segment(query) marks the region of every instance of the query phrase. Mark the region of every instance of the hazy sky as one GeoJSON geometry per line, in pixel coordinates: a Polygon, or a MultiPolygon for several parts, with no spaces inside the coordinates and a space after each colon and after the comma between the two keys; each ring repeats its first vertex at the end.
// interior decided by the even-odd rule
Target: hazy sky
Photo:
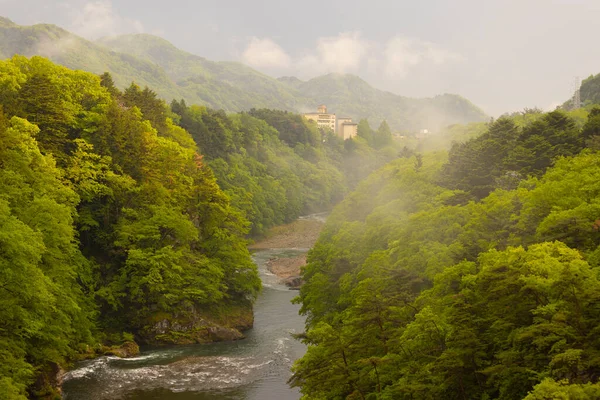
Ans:
{"type": "Polygon", "coordinates": [[[600,13],[600,0],[372,0],[366,1],[338,0],[306,1],[259,0],[0,0],[0,14],[20,24],[54,23],[88,38],[124,33],[143,32],[159,35],[185,50],[213,60],[238,60],[273,76],[292,75],[305,79],[329,72],[355,73],[377,88],[408,96],[419,97],[447,93],[460,93],[493,115],[535,106],[546,109],[552,108],[570,97],[576,76],[583,78],[600,72],[600,53],[597,42],[600,13]]]}

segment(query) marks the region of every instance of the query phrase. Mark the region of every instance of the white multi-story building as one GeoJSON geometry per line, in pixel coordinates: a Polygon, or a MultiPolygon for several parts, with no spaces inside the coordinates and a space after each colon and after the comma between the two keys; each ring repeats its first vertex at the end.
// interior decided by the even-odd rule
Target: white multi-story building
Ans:
{"type": "Polygon", "coordinates": [[[304,114],[305,118],[316,122],[318,127],[322,129],[329,129],[337,135],[345,140],[353,137],[357,135],[357,124],[352,122],[351,118],[336,118],[336,115],[327,113],[327,107],[324,105],[320,105],[317,110],[317,113],[308,113],[304,114]]]}
{"type": "Polygon", "coordinates": [[[335,114],[331,114],[327,113],[327,107],[324,105],[319,105],[317,113],[310,113],[304,114],[305,119],[316,121],[319,128],[326,128],[330,129],[335,132],[336,130],[336,118],[335,114]]]}

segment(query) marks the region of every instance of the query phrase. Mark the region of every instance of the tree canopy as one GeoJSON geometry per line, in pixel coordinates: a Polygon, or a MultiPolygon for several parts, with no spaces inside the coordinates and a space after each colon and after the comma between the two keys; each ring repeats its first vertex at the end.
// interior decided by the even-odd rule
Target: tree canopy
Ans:
{"type": "Polygon", "coordinates": [[[52,390],[46,372],[96,350],[103,344],[116,344],[134,338],[142,343],[177,343],[182,336],[189,342],[202,339],[156,328],[165,321],[227,321],[235,329],[238,316],[247,314],[252,321],[252,305],[262,286],[247,247],[248,239],[265,233],[269,227],[293,220],[303,213],[326,210],[341,199],[360,178],[393,158],[394,151],[361,146],[347,148],[341,139],[319,131],[299,115],[267,109],[228,115],[223,112],[175,100],[168,106],[152,89],[132,84],[121,92],[108,72],[100,76],[61,67],[41,57],[16,57],[0,62],[0,318],[0,351],[3,361],[0,371],[0,391],[11,399],[49,395],[52,390]]]}
{"type": "Polygon", "coordinates": [[[600,178],[600,157],[589,138],[597,138],[595,110],[583,126],[562,111],[541,114],[523,125],[518,118],[504,117],[490,125],[482,136],[452,147],[449,153],[406,154],[370,175],[334,209],[315,247],[311,251],[303,275],[306,282],[296,300],[307,319],[304,341],[308,346],[307,354],[296,362],[291,384],[299,386],[305,398],[354,399],[498,399],[595,398],[598,390],[600,347],[597,337],[600,324],[600,242],[597,201],[600,178]]]}

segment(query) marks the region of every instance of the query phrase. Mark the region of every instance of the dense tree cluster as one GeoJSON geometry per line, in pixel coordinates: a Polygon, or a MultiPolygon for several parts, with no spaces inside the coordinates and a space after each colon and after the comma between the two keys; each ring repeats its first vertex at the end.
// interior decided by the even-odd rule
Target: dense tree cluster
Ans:
{"type": "MultiPolygon", "coordinates": [[[[593,104],[600,104],[600,74],[592,75],[582,81],[580,89],[581,100],[584,105],[593,104]]],[[[572,106],[572,101],[567,101],[564,106],[567,108],[572,106]]]]}
{"type": "Polygon", "coordinates": [[[512,189],[521,179],[531,175],[539,176],[549,167],[554,159],[559,156],[570,156],[579,153],[584,147],[583,133],[574,120],[562,112],[556,111],[541,116],[526,126],[520,127],[512,118],[501,118],[494,122],[484,134],[468,142],[455,144],[449,152],[449,161],[445,167],[442,179],[447,187],[468,191],[479,199],[484,197],[497,187],[512,189]]]}
{"type": "Polygon", "coordinates": [[[231,115],[194,105],[189,106],[182,100],[172,102],[171,107],[177,118],[179,125],[187,130],[195,140],[207,163],[213,170],[220,186],[230,197],[233,205],[242,210],[251,223],[251,234],[258,235],[264,233],[267,228],[293,220],[302,214],[323,210],[340,201],[348,190],[370,172],[394,158],[395,151],[391,142],[378,151],[359,139],[346,143],[331,132],[320,132],[315,124],[309,122],[300,115],[278,110],[262,109],[231,115]]]}
{"type": "Polygon", "coordinates": [[[367,178],[332,213],[303,273],[306,282],[297,299],[308,319],[304,338],[309,350],[295,365],[292,384],[300,386],[305,399],[540,399],[561,398],[594,399],[600,395],[600,191],[600,156],[592,145],[597,142],[598,111],[593,111],[583,128],[563,111],[537,115],[525,124],[505,117],[490,125],[486,133],[445,153],[410,154],[390,163],[367,178]]]}
{"type": "Polygon", "coordinates": [[[248,223],[217,184],[212,172],[202,160],[192,139],[167,116],[167,109],[149,89],[141,90],[134,85],[123,93],[102,86],[100,78],[88,73],[67,70],[41,58],[16,57],[0,64],[0,100],[3,111],[0,115],[0,254],[0,317],[3,327],[0,331],[3,357],[0,391],[18,399],[42,368],[51,363],[63,362],[79,350],[122,332],[141,334],[157,314],[171,315],[189,310],[242,305],[249,307],[261,286],[246,246],[248,223]]]}
{"type": "Polygon", "coordinates": [[[393,158],[397,150],[390,146],[376,150],[360,140],[349,145],[330,133],[322,133],[298,115],[266,109],[232,115],[175,100],[170,107],[151,90],[132,84],[121,92],[107,73],[99,76],[58,66],[43,58],[16,56],[0,63],[0,322],[0,392],[12,400],[44,394],[46,381],[39,376],[85,353],[92,356],[99,343],[115,344],[134,337],[143,341],[165,341],[152,328],[158,321],[196,317],[229,319],[242,310],[250,311],[261,284],[247,248],[248,237],[264,233],[267,228],[291,220],[303,213],[326,209],[338,201],[360,178],[393,158]]]}

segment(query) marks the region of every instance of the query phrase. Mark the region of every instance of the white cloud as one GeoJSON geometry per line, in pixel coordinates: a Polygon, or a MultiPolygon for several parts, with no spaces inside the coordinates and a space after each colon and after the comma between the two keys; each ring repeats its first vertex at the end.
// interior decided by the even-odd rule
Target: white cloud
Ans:
{"type": "Polygon", "coordinates": [[[401,80],[405,78],[412,72],[426,68],[432,72],[431,65],[437,70],[443,66],[463,61],[463,57],[434,43],[403,36],[395,36],[383,43],[379,43],[365,39],[359,31],[341,33],[336,36],[331,36],[318,38],[313,48],[296,57],[291,56],[271,39],[265,38],[261,39],[253,37],[240,58],[248,65],[261,69],[276,69],[287,74],[293,74],[304,78],[308,78],[332,72],[341,73],[366,73],[370,76],[381,77],[396,80],[401,80]]]}
{"type": "Polygon", "coordinates": [[[53,39],[45,37],[42,37],[39,41],[36,46],[35,54],[37,54],[48,57],[53,57],[59,55],[64,54],[73,48],[77,45],[77,41],[71,36],[67,36],[59,39],[53,39]]]}
{"type": "Polygon", "coordinates": [[[144,32],[143,24],[138,20],[120,16],[115,11],[111,0],[98,0],[85,3],[81,8],[75,7],[68,3],[63,3],[63,5],[68,11],[70,15],[72,23],[69,29],[82,36],[91,39],[96,39],[103,36],[107,36],[133,32],[138,33],[144,32]]]}
{"type": "Polygon", "coordinates": [[[291,63],[291,58],[279,45],[272,40],[267,38],[261,39],[253,36],[242,55],[242,60],[249,65],[259,68],[288,68],[291,63]]]}
{"type": "Polygon", "coordinates": [[[413,68],[425,64],[431,64],[440,65],[462,61],[463,57],[457,54],[442,48],[433,43],[413,38],[408,38],[400,36],[396,36],[389,40],[386,45],[383,54],[383,72],[390,77],[398,77],[402,78],[407,76],[413,68]]]}
{"type": "Polygon", "coordinates": [[[370,47],[370,43],[362,38],[360,32],[346,32],[334,37],[322,37],[317,40],[316,50],[300,58],[299,64],[302,69],[317,73],[336,72],[341,73],[354,72],[359,69],[370,47]]]}

